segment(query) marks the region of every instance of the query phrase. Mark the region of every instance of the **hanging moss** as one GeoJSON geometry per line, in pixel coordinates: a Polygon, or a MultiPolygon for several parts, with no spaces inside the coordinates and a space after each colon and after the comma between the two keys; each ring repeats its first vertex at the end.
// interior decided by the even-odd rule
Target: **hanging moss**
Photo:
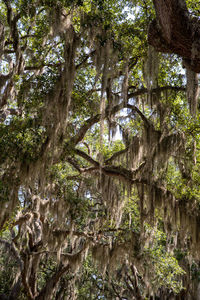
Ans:
{"type": "Polygon", "coordinates": [[[187,96],[190,112],[192,116],[196,116],[198,102],[199,96],[199,89],[198,78],[198,74],[188,68],[186,69],[187,87],[187,96]]]}
{"type": "Polygon", "coordinates": [[[146,84],[149,91],[157,86],[158,74],[159,62],[159,58],[158,53],[153,46],[149,46],[146,60],[144,63],[143,76],[146,84]]]}

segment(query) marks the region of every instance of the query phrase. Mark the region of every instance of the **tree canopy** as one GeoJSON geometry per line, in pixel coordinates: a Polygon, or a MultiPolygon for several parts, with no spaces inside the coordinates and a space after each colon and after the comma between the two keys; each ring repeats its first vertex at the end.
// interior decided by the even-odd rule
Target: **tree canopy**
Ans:
{"type": "Polygon", "coordinates": [[[56,300],[61,299],[116,299],[120,300],[171,299],[200,299],[200,173],[200,122],[199,99],[200,45],[200,4],[193,0],[31,0],[1,0],[0,6],[0,224],[0,299],[56,300]]]}

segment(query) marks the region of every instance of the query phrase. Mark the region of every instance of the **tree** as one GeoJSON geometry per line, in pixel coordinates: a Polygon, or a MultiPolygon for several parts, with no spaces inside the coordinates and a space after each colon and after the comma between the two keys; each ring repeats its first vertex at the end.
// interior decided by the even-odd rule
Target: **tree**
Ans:
{"type": "Polygon", "coordinates": [[[199,201],[200,179],[198,169],[200,164],[198,93],[198,41],[198,7],[195,1],[188,1],[189,13],[184,1],[154,1],[157,22],[152,1],[90,0],[78,1],[24,0],[4,1],[0,5],[0,46],[1,66],[0,85],[1,89],[0,112],[0,197],[1,205],[0,218],[1,246],[0,293],[2,299],[154,299],[199,299],[199,201]],[[172,53],[183,56],[187,72],[184,76],[180,57],[172,53]],[[192,41],[188,41],[193,28],[197,28],[192,41]],[[187,30],[182,31],[182,26],[188,22],[187,30]]]}

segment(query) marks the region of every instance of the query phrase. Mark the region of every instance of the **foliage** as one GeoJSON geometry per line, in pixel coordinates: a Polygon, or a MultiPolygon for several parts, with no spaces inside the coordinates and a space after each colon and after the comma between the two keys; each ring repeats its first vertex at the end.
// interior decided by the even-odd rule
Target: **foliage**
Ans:
{"type": "MultiPolygon", "coordinates": [[[[148,29],[156,16],[153,1],[89,0],[33,0],[5,0],[0,3],[0,95],[0,258],[0,298],[5,299],[140,299],[164,299],[172,296],[176,299],[197,299],[199,280],[199,257],[200,235],[198,231],[200,202],[200,146],[199,137],[200,119],[198,99],[198,79],[194,71],[183,71],[181,57],[172,53],[158,53],[148,42],[148,29]],[[194,78],[192,83],[188,74],[194,78]]],[[[199,5],[191,0],[186,2],[192,20],[199,16],[199,5]]]]}

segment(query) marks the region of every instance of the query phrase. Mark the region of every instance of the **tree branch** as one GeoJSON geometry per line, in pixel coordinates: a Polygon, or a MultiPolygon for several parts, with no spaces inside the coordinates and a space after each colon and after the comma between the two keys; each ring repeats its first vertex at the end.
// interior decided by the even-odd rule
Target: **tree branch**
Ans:
{"type": "Polygon", "coordinates": [[[67,266],[60,266],[56,272],[55,272],[51,278],[50,277],[46,284],[40,292],[38,296],[34,299],[36,300],[40,300],[49,299],[48,296],[53,295],[54,291],[54,290],[62,275],[63,275],[69,270],[70,266],[68,263],[67,266]]]}
{"type": "Polygon", "coordinates": [[[154,20],[150,23],[148,35],[148,42],[155,47],[155,49],[161,52],[170,53],[175,53],[179,55],[184,58],[187,62],[187,64],[194,72],[199,73],[200,71],[200,31],[200,24],[198,18],[190,18],[187,8],[185,0],[154,0],[154,4],[156,12],[156,20],[154,20]]]}
{"type": "Polygon", "coordinates": [[[111,157],[106,160],[105,159],[105,164],[109,164],[111,162],[113,162],[111,161],[117,158],[117,157],[127,152],[129,148],[130,147],[127,147],[124,149],[114,153],[111,157]]]}
{"type": "MultiPolygon", "coordinates": [[[[123,180],[127,180],[125,181],[131,182],[133,177],[133,173],[134,174],[136,173],[119,166],[102,166],[101,169],[105,175],[121,178],[123,180]]],[[[97,168],[93,168],[92,171],[97,170],[99,170],[100,166],[99,162],[96,161],[87,154],[84,152],[78,149],[76,149],[74,150],[76,154],[82,157],[89,162],[95,166],[97,168]]],[[[86,172],[86,169],[83,169],[84,172],[86,172]]]]}
{"type": "MultiPolygon", "coordinates": [[[[179,86],[181,87],[175,86],[165,86],[163,87],[159,87],[151,89],[150,93],[151,95],[156,94],[160,92],[166,91],[168,90],[177,91],[175,92],[182,91],[186,91],[186,87],[184,86],[179,86]]],[[[133,92],[128,94],[128,99],[130,99],[138,96],[141,95],[149,93],[149,90],[146,88],[141,88],[143,89],[139,89],[133,92]]]]}
{"type": "Polygon", "coordinates": [[[91,157],[83,151],[79,149],[75,149],[74,152],[78,155],[82,157],[86,160],[92,164],[97,167],[101,167],[100,166],[99,162],[96,161],[91,157]]]}

